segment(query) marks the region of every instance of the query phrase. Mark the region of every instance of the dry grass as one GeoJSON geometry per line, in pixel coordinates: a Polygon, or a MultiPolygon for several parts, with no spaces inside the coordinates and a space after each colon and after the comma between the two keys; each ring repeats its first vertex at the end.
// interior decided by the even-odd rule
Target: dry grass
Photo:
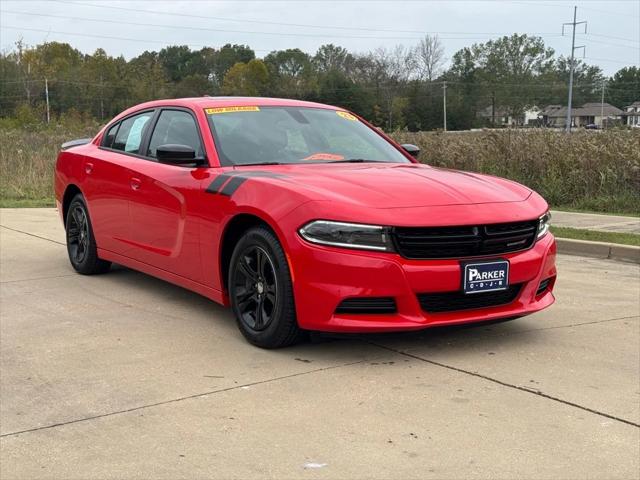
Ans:
{"type": "Polygon", "coordinates": [[[393,135],[401,143],[414,143],[422,149],[421,161],[435,166],[487,173],[515,180],[532,188],[545,197],[551,205],[603,212],[637,213],[640,209],[640,131],[616,130],[597,132],[578,131],[568,135],[561,132],[539,129],[535,130],[512,130],[438,133],[426,132],[412,133],[399,131],[393,135]]]}
{"type": "Polygon", "coordinates": [[[76,129],[72,131],[63,127],[54,127],[46,130],[26,129],[14,129],[0,128],[0,205],[5,206],[22,206],[53,205],[53,170],[59,149],[61,144],[71,139],[91,136],[95,134],[96,129],[94,125],[91,129],[76,129]]]}
{"type": "MultiPolygon", "coordinates": [[[[633,213],[640,211],[640,131],[577,132],[569,135],[547,130],[505,131],[431,133],[396,132],[392,135],[402,143],[415,143],[422,149],[421,160],[431,165],[493,174],[518,181],[538,191],[555,207],[568,207],[602,212],[633,213]]],[[[69,140],[93,135],[97,130],[97,125],[90,125],[85,128],[59,126],[44,130],[0,128],[0,203],[4,206],[27,205],[51,205],[53,201],[53,168],[60,144],[69,140]]]]}

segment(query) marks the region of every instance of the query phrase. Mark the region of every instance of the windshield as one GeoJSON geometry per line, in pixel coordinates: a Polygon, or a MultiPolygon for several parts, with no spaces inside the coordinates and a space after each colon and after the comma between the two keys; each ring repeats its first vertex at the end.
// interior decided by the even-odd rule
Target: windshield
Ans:
{"type": "Polygon", "coordinates": [[[275,163],[291,164],[341,162],[377,162],[410,163],[410,161],[383,138],[351,114],[346,112],[317,108],[245,106],[241,107],[222,107],[205,109],[220,158],[223,165],[241,165],[275,163]]]}

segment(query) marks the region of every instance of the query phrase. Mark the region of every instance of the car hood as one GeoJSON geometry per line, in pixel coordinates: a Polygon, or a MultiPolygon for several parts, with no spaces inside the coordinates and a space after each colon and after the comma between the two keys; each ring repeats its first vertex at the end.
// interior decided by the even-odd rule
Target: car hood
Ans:
{"type": "Polygon", "coordinates": [[[517,183],[496,177],[466,172],[437,168],[416,164],[386,164],[324,164],[281,166],[269,169],[279,181],[295,183],[297,189],[305,189],[310,200],[327,200],[346,203],[373,208],[396,208],[514,202],[526,200],[533,191],[517,183]]]}

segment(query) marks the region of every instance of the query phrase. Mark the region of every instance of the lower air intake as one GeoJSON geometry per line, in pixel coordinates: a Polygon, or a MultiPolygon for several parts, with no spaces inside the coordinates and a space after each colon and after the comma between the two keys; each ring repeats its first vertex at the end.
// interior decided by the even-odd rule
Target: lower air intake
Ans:
{"type": "Polygon", "coordinates": [[[395,300],[393,297],[354,297],[343,300],[338,306],[335,313],[340,314],[392,314],[397,312],[397,308],[395,300]]]}
{"type": "Polygon", "coordinates": [[[538,296],[544,293],[547,289],[551,281],[551,277],[541,281],[538,288],[536,292],[536,296],[538,296]]]}
{"type": "Polygon", "coordinates": [[[481,293],[465,294],[461,291],[437,293],[425,293],[417,295],[420,304],[423,311],[430,313],[440,313],[492,307],[510,304],[517,298],[522,286],[520,283],[509,286],[507,290],[481,293]]]}

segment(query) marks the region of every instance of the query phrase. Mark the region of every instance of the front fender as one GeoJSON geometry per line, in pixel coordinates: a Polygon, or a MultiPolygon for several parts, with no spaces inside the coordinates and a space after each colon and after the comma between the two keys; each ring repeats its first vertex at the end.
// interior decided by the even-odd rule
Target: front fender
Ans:
{"type": "Polygon", "coordinates": [[[223,240],[232,221],[240,216],[251,216],[269,226],[277,236],[285,252],[289,251],[290,232],[286,231],[289,225],[280,223],[288,214],[302,205],[311,201],[308,197],[292,188],[292,184],[284,185],[276,183],[273,178],[257,177],[250,177],[231,194],[222,194],[222,188],[211,191],[205,189],[202,193],[201,214],[202,219],[200,232],[202,249],[201,253],[205,272],[205,279],[206,283],[217,290],[224,291],[224,280],[222,262],[224,245],[223,240]]]}

